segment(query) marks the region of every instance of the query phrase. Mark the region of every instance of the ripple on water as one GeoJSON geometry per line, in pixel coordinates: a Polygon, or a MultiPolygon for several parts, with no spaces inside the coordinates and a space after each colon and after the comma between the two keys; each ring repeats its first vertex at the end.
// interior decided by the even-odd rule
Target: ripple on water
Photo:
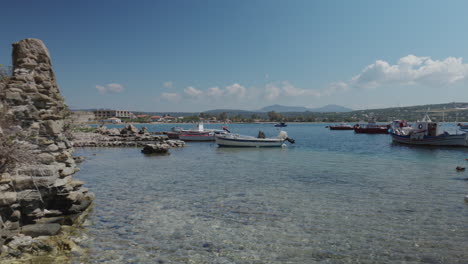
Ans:
{"type": "MultiPolygon", "coordinates": [[[[351,133],[338,134],[313,125],[291,125],[287,132],[296,139],[297,146],[286,149],[218,149],[211,143],[191,144],[183,149],[173,150],[169,157],[141,156],[138,149],[82,149],[76,154],[89,157],[76,177],[85,180],[88,186],[96,195],[95,207],[86,230],[89,240],[83,242],[90,252],[88,262],[131,263],[394,263],[466,263],[468,243],[468,207],[462,203],[468,184],[455,178],[463,177],[452,169],[464,158],[464,150],[416,149],[391,145],[387,136],[368,137],[351,133]]],[[[253,131],[251,127],[239,125],[238,130],[253,131]]]]}

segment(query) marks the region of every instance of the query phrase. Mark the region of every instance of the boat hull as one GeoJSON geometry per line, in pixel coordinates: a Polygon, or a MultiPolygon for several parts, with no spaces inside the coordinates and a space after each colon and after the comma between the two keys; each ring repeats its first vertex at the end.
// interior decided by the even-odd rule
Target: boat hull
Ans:
{"type": "Polygon", "coordinates": [[[438,146],[445,146],[464,147],[468,147],[468,144],[466,134],[454,135],[427,136],[425,136],[421,139],[413,139],[409,136],[398,135],[393,133],[390,133],[394,142],[405,144],[414,145],[438,146]]]}
{"type": "Polygon", "coordinates": [[[354,128],[352,127],[336,127],[330,126],[329,129],[332,130],[354,130],[354,128]]]}
{"type": "Polygon", "coordinates": [[[281,147],[285,141],[281,139],[259,139],[251,138],[253,139],[232,138],[220,137],[216,137],[215,140],[217,144],[221,147],[281,147]]]}
{"type": "Polygon", "coordinates": [[[166,135],[167,135],[169,139],[179,139],[179,135],[182,133],[178,132],[167,132],[166,135]]]}
{"type": "Polygon", "coordinates": [[[179,139],[185,141],[214,141],[215,139],[215,138],[214,134],[210,133],[205,133],[201,134],[181,134],[179,135],[179,139]]]}
{"type": "Polygon", "coordinates": [[[367,128],[366,128],[356,127],[355,129],[354,127],[354,132],[356,133],[360,133],[377,134],[388,134],[388,128],[386,127],[367,128]]]}

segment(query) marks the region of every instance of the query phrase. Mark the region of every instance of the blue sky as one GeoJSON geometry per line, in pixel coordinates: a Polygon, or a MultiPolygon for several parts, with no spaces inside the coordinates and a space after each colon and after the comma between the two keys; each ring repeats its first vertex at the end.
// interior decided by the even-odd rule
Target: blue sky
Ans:
{"type": "Polygon", "coordinates": [[[468,101],[468,1],[300,1],[250,0],[228,1],[221,0],[205,1],[172,0],[162,1],[128,1],[124,0],[102,1],[40,1],[26,0],[22,1],[8,1],[2,4],[2,30],[0,36],[0,64],[10,64],[11,43],[29,37],[42,39],[49,49],[61,91],[72,108],[110,108],[146,111],[201,111],[220,108],[255,109],[274,104],[317,107],[332,103],[358,109],[459,101],[468,101]]]}

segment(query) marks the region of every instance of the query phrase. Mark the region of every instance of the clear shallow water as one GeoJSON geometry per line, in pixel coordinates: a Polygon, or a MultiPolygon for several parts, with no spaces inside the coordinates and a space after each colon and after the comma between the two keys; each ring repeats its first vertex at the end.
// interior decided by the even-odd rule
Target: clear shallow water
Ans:
{"type": "MultiPolygon", "coordinates": [[[[214,143],[190,143],[184,148],[171,150],[171,156],[144,156],[138,148],[77,149],[76,155],[89,157],[76,177],[87,182],[86,186],[96,194],[95,208],[84,231],[87,237],[82,244],[90,253],[85,257],[87,262],[130,263],[405,263],[468,263],[468,205],[463,202],[464,195],[468,194],[468,173],[454,171],[457,165],[466,165],[467,149],[450,149],[416,148],[392,144],[389,135],[355,134],[351,131],[330,131],[321,124],[290,124],[285,130],[296,140],[296,144],[285,149],[218,149],[214,143]]],[[[276,135],[278,131],[271,125],[251,125],[230,125],[232,132],[254,135],[261,129],[268,135],[276,135]]],[[[149,126],[152,131],[168,130],[168,125],[149,126]]]]}

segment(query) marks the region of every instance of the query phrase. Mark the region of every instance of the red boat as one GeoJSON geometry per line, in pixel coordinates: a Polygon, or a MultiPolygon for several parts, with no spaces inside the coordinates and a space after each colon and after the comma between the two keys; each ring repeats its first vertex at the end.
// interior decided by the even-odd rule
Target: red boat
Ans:
{"type": "Polygon", "coordinates": [[[374,122],[370,122],[366,125],[364,125],[356,124],[354,127],[354,132],[356,133],[360,133],[379,134],[388,134],[390,126],[388,125],[378,125],[374,122]]]}
{"type": "Polygon", "coordinates": [[[339,124],[341,125],[329,126],[330,131],[331,130],[352,130],[354,129],[351,125],[343,124],[339,124]]]}

